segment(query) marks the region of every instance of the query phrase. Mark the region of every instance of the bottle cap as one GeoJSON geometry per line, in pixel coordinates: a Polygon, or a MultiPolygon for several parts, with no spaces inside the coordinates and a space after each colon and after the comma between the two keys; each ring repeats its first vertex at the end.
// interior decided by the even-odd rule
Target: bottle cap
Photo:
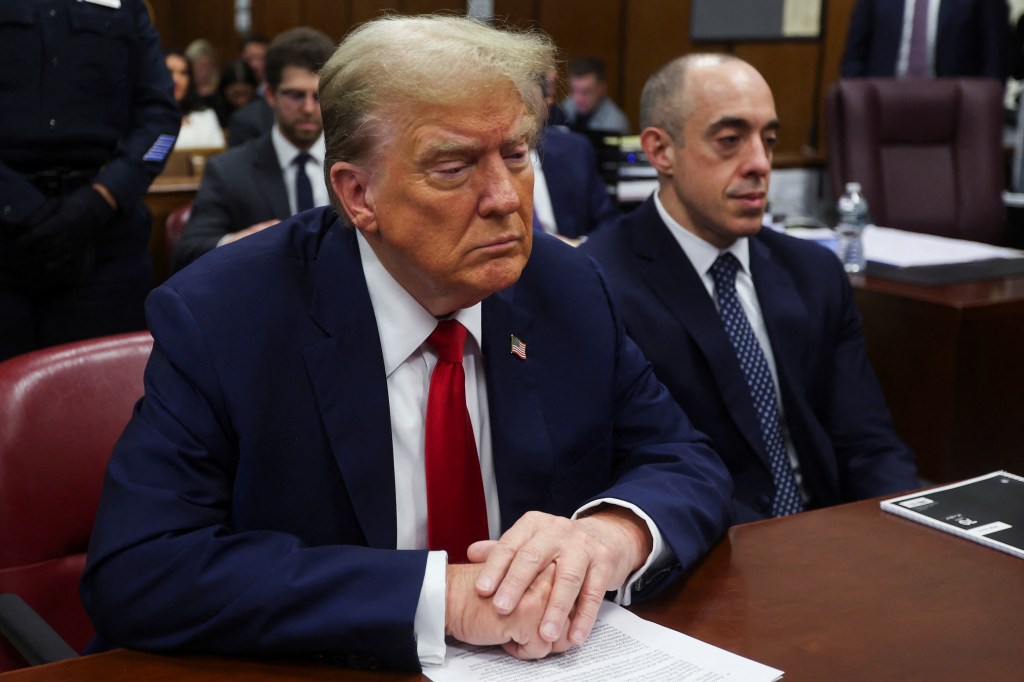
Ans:
{"type": "Polygon", "coordinates": [[[845,186],[845,193],[860,193],[862,188],[859,182],[847,182],[845,186]]]}

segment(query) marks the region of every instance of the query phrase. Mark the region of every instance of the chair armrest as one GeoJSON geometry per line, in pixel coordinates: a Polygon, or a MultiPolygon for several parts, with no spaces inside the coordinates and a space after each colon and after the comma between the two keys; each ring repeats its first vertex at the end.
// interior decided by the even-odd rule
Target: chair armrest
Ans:
{"type": "Polygon", "coordinates": [[[1011,208],[1019,208],[1024,207],[1024,193],[1016,192],[1003,191],[1002,196],[1004,205],[1011,208]]]}
{"type": "Polygon", "coordinates": [[[16,594],[0,594],[0,633],[14,646],[29,665],[37,665],[59,661],[77,657],[77,652],[68,645],[49,624],[48,624],[16,594]]]}

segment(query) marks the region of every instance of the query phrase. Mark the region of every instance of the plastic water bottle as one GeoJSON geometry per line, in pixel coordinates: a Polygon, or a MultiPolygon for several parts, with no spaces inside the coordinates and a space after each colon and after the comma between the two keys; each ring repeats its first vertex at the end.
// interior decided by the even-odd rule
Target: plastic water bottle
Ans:
{"type": "Polygon", "coordinates": [[[838,255],[848,273],[857,273],[865,270],[866,260],[863,246],[862,233],[868,221],[868,205],[861,192],[861,185],[856,182],[848,182],[845,186],[845,193],[838,199],[837,208],[839,220],[836,230],[838,234],[838,255]]]}

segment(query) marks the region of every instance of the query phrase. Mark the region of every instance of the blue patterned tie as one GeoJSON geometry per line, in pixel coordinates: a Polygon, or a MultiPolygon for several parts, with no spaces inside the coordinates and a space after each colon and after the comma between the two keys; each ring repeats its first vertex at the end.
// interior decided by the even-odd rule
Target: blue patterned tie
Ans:
{"type": "Polygon", "coordinates": [[[313,158],[307,153],[300,153],[295,157],[294,162],[296,166],[296,178],[295,182],[297,211],[299,212],[313,208],[314,204],[312,186],[309,177],[306,172],[306,163],[313,158]]]}
{"type": "Polygon", "coordinates": [[[738,260],[730,253],[722,253],[710,269],[715,286],[719,309],[719,313],[744,375],[755,406],[767,452],[776,492],[772,508],[773,517],[783,516],[803,511],[803,506],[785,447],[775,388],[766,358],[742,308],[736,292],[735,279],[740,266],[738,260]]]}

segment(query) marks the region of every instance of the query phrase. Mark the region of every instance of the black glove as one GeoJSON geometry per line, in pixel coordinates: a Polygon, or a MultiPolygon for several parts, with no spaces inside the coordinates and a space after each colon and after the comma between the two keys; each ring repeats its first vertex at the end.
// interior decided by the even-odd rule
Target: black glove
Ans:
{"type": "Polygon", "coordinates": [[[26,224],[26,228],[16,239],[16,247],[28,259],[39,264],[71,258],[75,259],[92,245],[96,235],[114,216],[115,211],[101,194],[90,186],[84,186],[60,199],[51,199],[28,219],[35,222],[26,224]]]}

